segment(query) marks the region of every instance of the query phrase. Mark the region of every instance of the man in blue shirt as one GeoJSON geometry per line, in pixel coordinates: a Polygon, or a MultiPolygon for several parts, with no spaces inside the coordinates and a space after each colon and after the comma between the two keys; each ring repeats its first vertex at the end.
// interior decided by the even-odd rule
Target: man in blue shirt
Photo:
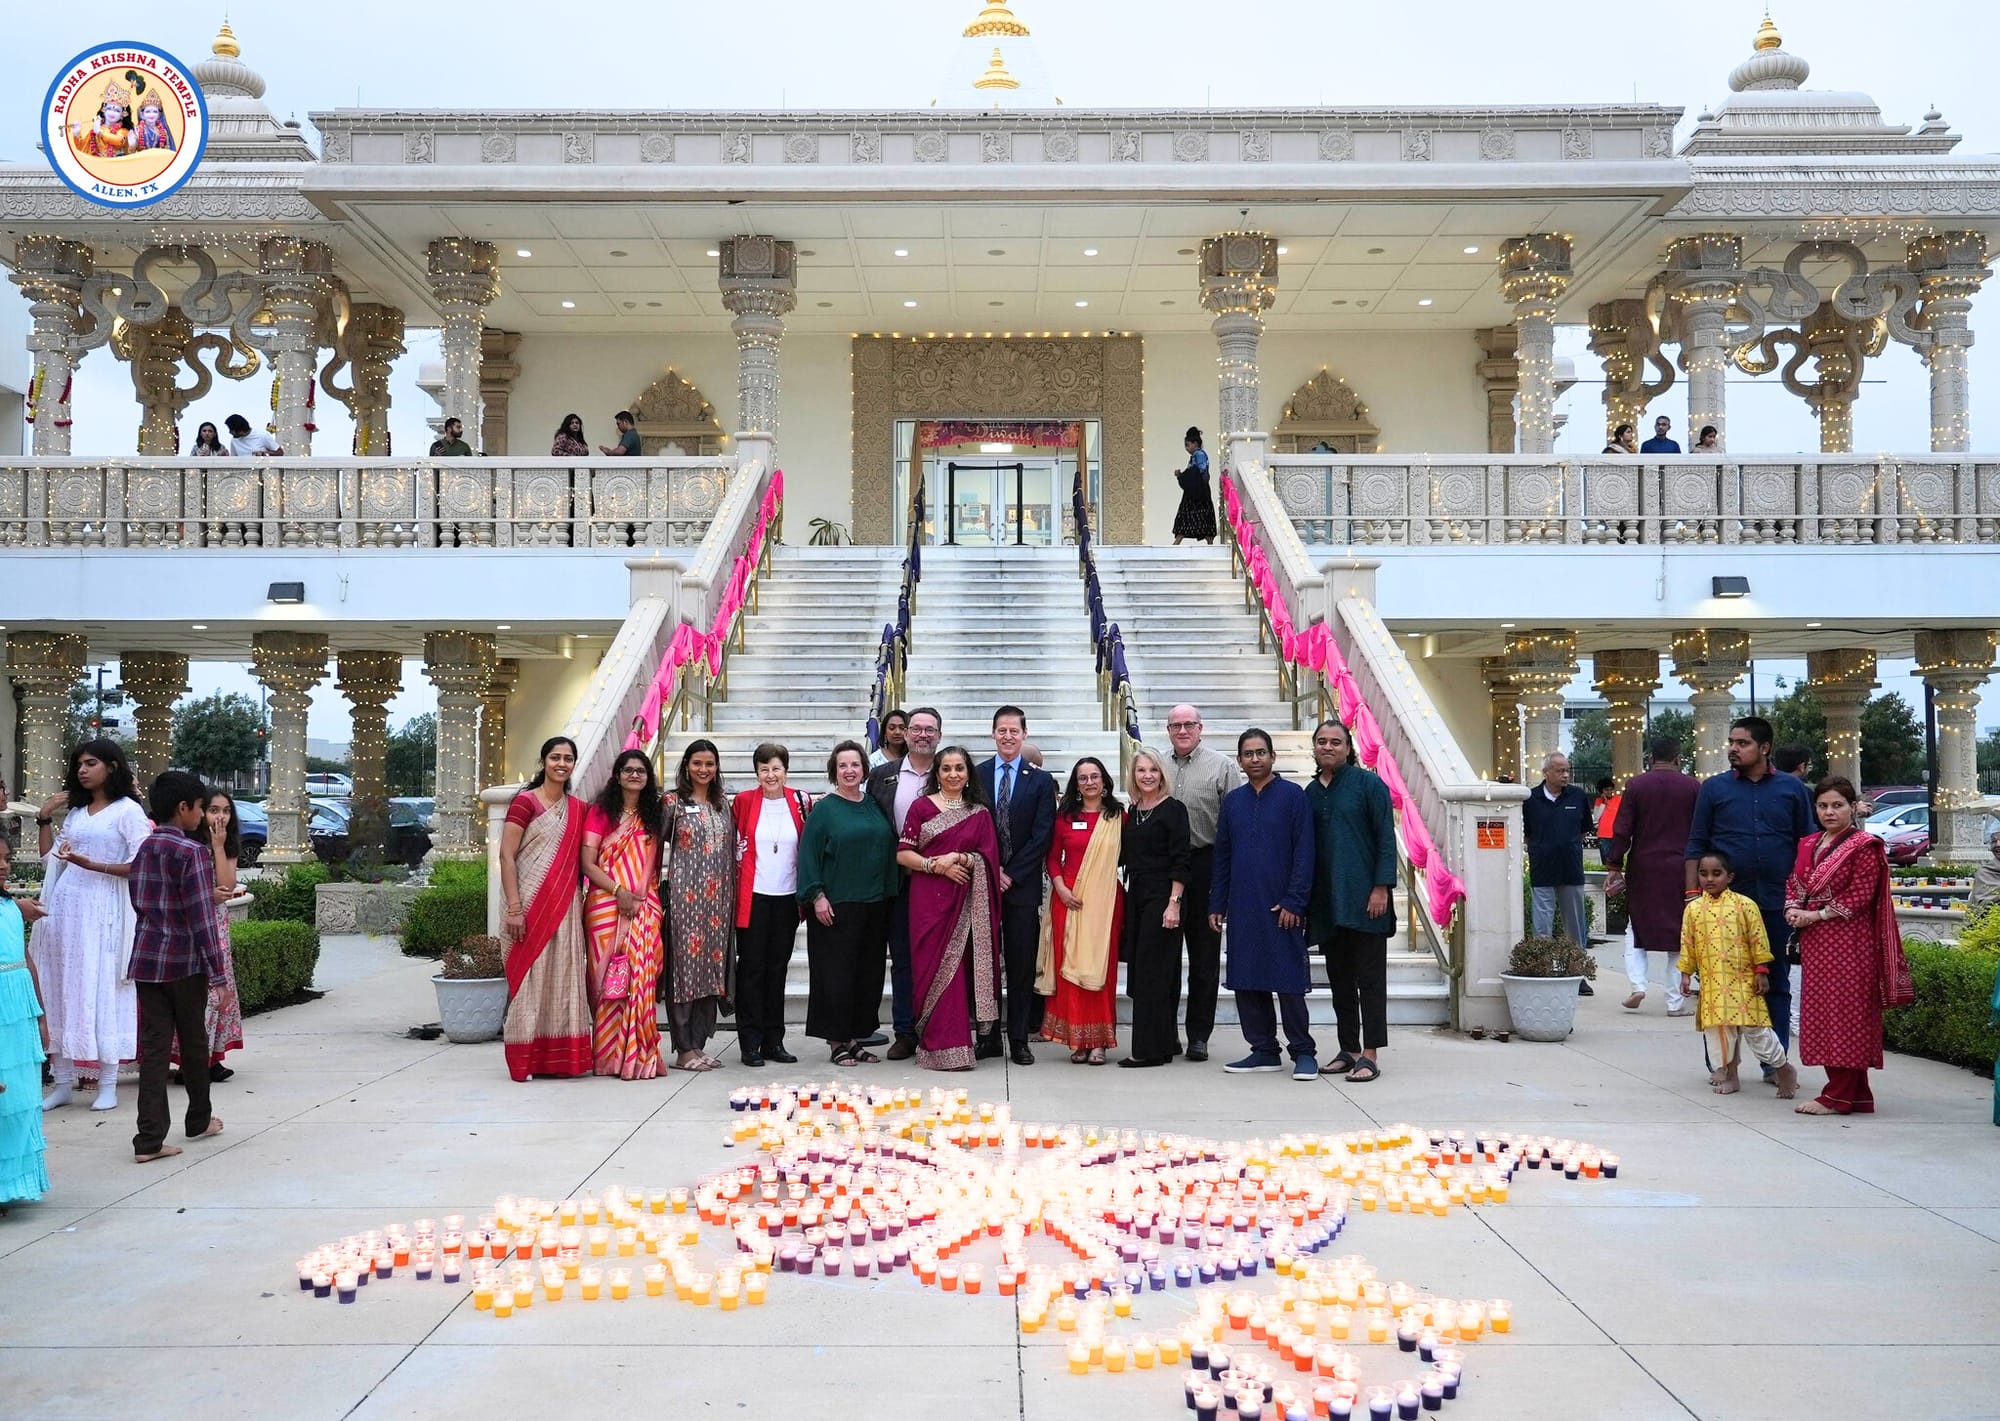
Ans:
{"type": "Polygon", "coordinates": [[[1678,454],[1682,452],[1679,443],[1668,436],[1672,422],[1670,418],[1663,415],[1656,419],[1654,437],[1641,444],[1640,452],[1651,454],[1678,454]]]}
{"type": "MultiPolygon", "coordinates": [[[[1542,782],[1532,790],[1523,805],[1523,834],[1530,870],[1532,928],[1536,936],[1549,936],[1556,930],[1558,906],[1567,936],[1587,949],[1589,945],[1584,889],[1583,842],[1594,833],[1590,797],[1570,782],[1571,768],[1566,756],[1554,751],[1544,759],[1542,782]]],[[[1580,995],[1595,995],[1587,979],[1579,983],[1580,995]]]]}
{"type": "Polygon", "coordinates": [[[1751,715],[1733,722],[1726,747],[1731,770],[1703,781],[1698,791],[1685,856],[1685,898],[1697,897],[1695,870],[1700,856],[1713,850],[1726,854],[1735,870],[1732,890],[1755,901],[1759,909],[1775,960],[1766,1002],[1778,1038],[1790,1045],[1791,990],[1787,967],[1796,960],[1791,931],[1784,919],[1785,889],[1801,840],[1816,827],[1810,791],[1795,776],[1778,772],[1772,760],[1774,732],[1769,720],[1751,715]]]}

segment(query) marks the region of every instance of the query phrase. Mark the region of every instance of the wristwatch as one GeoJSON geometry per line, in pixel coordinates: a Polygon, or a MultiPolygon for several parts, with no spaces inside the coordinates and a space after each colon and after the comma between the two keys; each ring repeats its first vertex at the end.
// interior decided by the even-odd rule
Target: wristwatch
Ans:
{"type": "Polygon", "coordinates": [[[53,825],[54,821],[52,816],[38,814],[34,820],[38,827],[49,827],[53,825]]]}

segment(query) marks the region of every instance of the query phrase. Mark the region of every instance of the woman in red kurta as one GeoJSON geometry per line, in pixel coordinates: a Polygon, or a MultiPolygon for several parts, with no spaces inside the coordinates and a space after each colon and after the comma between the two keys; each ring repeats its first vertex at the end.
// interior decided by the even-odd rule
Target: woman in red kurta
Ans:
{"type": "Polygon", "coordinates": [[[1886,858],[1881,841],[1855,826],[1857,791],[1845,777],[1830,777],[1816,786],[1815,807],[1823,831],[1803,839],[1787,889],[1786,921],[1798,932],[1801,958],[1800,1060],[1827,1069],[1827,1086],[1818,1097],[1795,1108],[1810,1115],[1873,1113],[1875,1107],[1867,1071],[1883,1066],[1883,1014],[1886,1007],[1906,1004],[1913,995],[1890,894],[1886,858]]]}
{"type": "Polygon", "coordinates": [[[1075,764],[1058,809],[1047,865],[1052,891],[1045,909],[1037,968],[1037,992],[1048,997],[1042,1039],[1071,1046],[1073,1063],[1104,1065],[1106,1049],[1115,1045],[1116,954],[1123,927],[1123,889],[1117,877],[1123,815],[1103,763],[1087,756],[1075,764]]]}

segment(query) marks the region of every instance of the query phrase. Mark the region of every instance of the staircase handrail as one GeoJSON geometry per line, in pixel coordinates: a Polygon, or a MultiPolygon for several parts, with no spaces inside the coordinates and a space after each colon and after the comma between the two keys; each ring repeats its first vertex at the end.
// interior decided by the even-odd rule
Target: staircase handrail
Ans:
{"type": "Polygon", "coordinates": [[[897,598],[896,621],[884,624],[876,649],[874,676],[870,692],[866,739],[871,750],[880,750],[886,716],[900,703],[907,683],[907,665],[917,590],[921,577],[921,535],[925,509],[922,479],[914,480],[908,512],[906,541],[897,598]]]}
{"type": "Polygon", "coordinates": [[[1123,636],[1117,624],[1108,620],[1094,550],[1089,508],[1080,468],[1072,484],[1072,511],[1076,532],[1079,566],[1097,674],[1104,729],[1119,732],[1119,781],[1125,782],[1133,755],[1141,744],[1138,697],[1130,676],[1123,636]]]}
{"type": "Polygon", "coordinates": [[[1303,729],[1308,706],[1316,709],[1325,696],[1318,678],[1288,652],[1284,632],[1314,625],[1321,617],[1316,608],[1325,580],[1314,567],[1291,521],[1284,513],[1266,479],[1259,476],[1240,477],[1225,467],[1221,476],[1223,504],[1222,537],[1231,550],[1232,569],[1244,577],[1245,606],[1259,617],[1259,649],[1274,652],[1282,697],[1290,707],[1293,730],[1303,729]]]}

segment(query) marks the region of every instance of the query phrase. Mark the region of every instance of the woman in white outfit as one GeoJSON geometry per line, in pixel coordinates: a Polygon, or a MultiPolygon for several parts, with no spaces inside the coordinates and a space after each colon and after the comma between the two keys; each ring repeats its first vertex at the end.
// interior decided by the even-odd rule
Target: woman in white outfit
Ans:
{"type": "Polygon", "coordinates": [[[79,1074],[96,1076],[99,1086],[92,1110],[115,1110],[118,1065],[137,1056],[137,1002],[135,988],[127,976],[136,923],[128,892],[129,864],[154,827],[136,797],[133,775],[122,748],[108,739],[94,739],[71,751],[64,792],[48,799],[37,817],[41,847],[48,869],[41,901],[49,916],[35,927],[30,949],[44,997],[54,1085],[42,1106],[53,1110],[70,1102],[79,1074]]]}

